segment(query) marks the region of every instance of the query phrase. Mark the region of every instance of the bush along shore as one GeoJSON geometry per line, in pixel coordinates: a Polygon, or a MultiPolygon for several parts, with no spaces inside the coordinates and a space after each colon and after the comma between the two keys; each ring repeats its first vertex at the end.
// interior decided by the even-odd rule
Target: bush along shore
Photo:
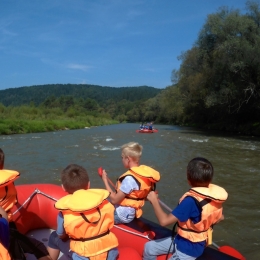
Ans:
{"type": "Polygon", "coordinates": [[[110,115],[102,111],[90,111],[81,107],[73,107],[68,106],[63,109],[61,108],[39,106],[37,107],[32,104],[28,105],[24,105],[17,107],[10,106],[6,107],[0,104],[0,135],[23,134],[29,133],[48,132],[61,130],[76,129],[82,129],[88,127],[96,126],[109,125],[119,123],[119,120],[112,119],[110,115]]]}
{"type": "Polygon", "coordinates": [[[89,127],[96,126],[109,125],[118,123],[118,121],[104,118],[86,117],[87,118],[75,119],[57,119],[49,120],[51,119],[45,120],[23,120],[25,119],[18,120],[14,120],[8,119],[4,120],[0,120],[0,135],[23,134],[29,133],[48,132],[62,130],[77,129],[81,129],[89,127]]]}

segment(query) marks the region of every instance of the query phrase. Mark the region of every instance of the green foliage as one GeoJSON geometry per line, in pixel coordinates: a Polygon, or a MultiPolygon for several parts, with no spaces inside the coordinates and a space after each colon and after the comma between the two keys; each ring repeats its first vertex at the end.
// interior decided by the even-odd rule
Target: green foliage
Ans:
{"type": "Polygon", "coordinates": [[[0,90],[0,102],[6,106],[18,106],[26,104],[26,105],[32,102],[37,106],[42,103],[49,108],[62,106],[64,110],[73,104],[73,98],[84,100],[87,110],[90,106],[95,109],[97,104],[101,106],[109,100],[113,100],[113,102],[119,102],[124,99],[132,102],[149,98],[156,96],[161,90],[151,87],[146,86],[134,87],[123,87],[119,88],[111,87],[104,87],[96,85],[80,84],[52,84],[48,85],[43,85],[8,89],[4,90],[0,90]]]}
{"type": "MultiPolygon", "coordinates": [[[[112,122],[138,121],[156,117],[153,111],[145,113],[145,101],[156,96],[161,90],[146,86],[117,88],[105,87],[90,85],[75,85],[71,84],[63,85],[59,84],[57,85],[50,85],[25,87],[0,91],[0,102],[3,102],[0,107],[0,114],[0,118],[10,118],[14,119],[21,118],[25,120],[52,120],[65,119],[74,120],[77,118],[87,118],[86,123],[91,126],[92,125],[109,124],[110,120],[116,120],[112,122]],[[1,112],[1,111],[6,110],[1,114],[1,112]],[[106,123],[104,120],[108,120],[106,123]]],[[[42,126],[41,128],[46,128],[42,126]]]]}
{"type": "Polygon", "coordinates": [[[97,118],[90,116],[89,117],[81,118],[81,120],[69,119],[64,119],[46,120],[42,121],[36,120],[0,120],[0,134],[4,135],[17,134],[32,133],[43,132],[63,130],[70,129],[78,129],[86,127],[104,125],[119,123],[115,120],[101,118],[97,118]]]}
{"type": "Polygon", "coordinates": [[[36,107],[31,105],[25,106],[25,105],[18,107],[6,107],[0,104],[0,134],[18,134],[38,132],[55,131],[59,130],[72,129],[76,129],[93,126],[106,125],[111,124],[118,123],[118,121],[113,119],[107,114],[95,113],[88,110],[87,113],[83,113],[72,106],[69,107],[66,112],[63,112],[61,108],[46,108],[43,106],[36,107]]]}
{"type": "Polygon", "coordinates": [[[260,12],[259,3],[247,1],[247,14],[241,14],[239,10],[229,10],[224,7],[219,9],[216,13],[208,15],[206,22],[200,32],[197,40],[192,48],[181,54],[179,58],[182,62],[179,70],[172,73],[172,80],[175,85],[167,88],[160,94],[161,108],[160,120],[164,120],[176,123],[183,123],[212,126],[225,129],[231,128],[237,130],[239,125],[252,125],[253,122],[259,121],[260,109],[259,103],[260,93],[260,12]]]}
{"type": "Polygon", "coordinates": [[[180,89],[178,87],[174,86],[169,86],[171,87],[167,87],[160,95],[159,98],[159,102],[160,110],[158,114],[158,118],[159,117],[156,121],[158,121],[168,123],[173,123],[182,124],[185,118],[183,104],[183,100],[180,93],[180,89]]]}

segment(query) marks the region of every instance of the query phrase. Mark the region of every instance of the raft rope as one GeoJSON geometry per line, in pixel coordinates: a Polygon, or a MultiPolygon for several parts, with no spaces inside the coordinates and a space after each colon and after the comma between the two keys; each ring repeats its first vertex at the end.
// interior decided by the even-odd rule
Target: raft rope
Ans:
{"type": "Polygon", "coordinates": [[[149,235],[142,235],[142,234],[131,231],[118,226],[118,225],[115,224],[114,227],[124,231],[131,234],[145,238],[149,240],[153,240],[149,238],[149,235]]]}
{"type": "MultiPolygon", "coordinates": [[[[57,199],[37,189],[35,189],[35,190],[24,202],[14,213],[13,211],[13,215],[14,215],[30,201],[36,194],[40,194],[47,197],[48,198],[52,200],[57,201],[57,199]]],[[[149,234],[145,235],[128,230],[118,226],[119,225],[114,225],[114,227],[119,229],[125,232],[141,237],[145,238],[149,240],[152,240],[149,238],[149,234]]]]}
{"type": "Polygon", "coordinates": [[[44,193],[37,189],[35,189],[35,190],[24,202],[14,213],[13,211],[13,215],[15,215],[20,209],[24,207],[24,205],[26,205],[36,194],[40,194],[46,196],[46,197],[55,201],[57,201],[57,199],[56,199],[45,193],[44,193]]]}

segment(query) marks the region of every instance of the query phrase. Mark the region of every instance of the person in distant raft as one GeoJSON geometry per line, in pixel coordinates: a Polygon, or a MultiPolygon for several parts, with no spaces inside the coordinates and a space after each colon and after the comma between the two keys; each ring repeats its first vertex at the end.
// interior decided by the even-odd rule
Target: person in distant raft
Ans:
{"type": "Polygon", "coordinates": [[[114,225],[114,207],[107,199],[109,196],[109,191],[102,189],[89,189],[90,185],[89,177],[85,168],[75,164],[70,164],[62,171],[61,175],[62,187],[69,195],[64,196],[55,203],[55,207],[60,211],[57,218],[58,225],[57,230],[51,233],[48,244],[48,250],[52,260],[57,260],[59,256],[60,250],[66,256],[75,260],[116,260],[118,256],[118,241],[115,235],[111,231],[114,225]]]}
{"type": "Polygon", "coordinates": [[[153,130],[153,123],[151,121],[148,125],[148,129],[151,130],[153,130]]]}
{"type": "MultiPolygon", "coordinates": [[[[8,219],[9,223],[10,241],[8,250],[10,255],[12,259],[26,259],[24,253],[34,254],[37,259],[44,260],[50,260],[50,257],[46,248],[43,243],[33,238],[25,236],[18,231],[15,224],[12,220],[12,215],[10,210],[17,202],[17,192],[15,187],[14,182],[19,176],[20,178],[20,173],[16,171],[4,169],[4,165],[5,155],[2,149],[0,147],[0,205],[7,214],[8,219]]],[[[32,219],[27,221],[34,221],[32,219]]]]}
{"type": "Polygon", "coordinates": [[[147,198],[151,203],[154,209],[155,213],[160,225],[165,226],[175,223],[177,224],[177,234],[174,238],[170,237],[146,242],[143,255],[143,260],[156,260],[158,255],[170,253],[173,255],[168,259],[175,260],[194,260],[202,254],[206,246],[208,237],[208,231],[213,227],[211,226],[224,219],[222,212],[222,205],[226,200],[228,195],[225,189],[211,183],[213,176],[213,166],[207,159],[198,157],[191,160],[187,167],[187,181],[192,188],[182,196],[177,206],[170,214],[166,214],[161,208],[159,204],[157,195],[153,192],[150,192],[147,198]]]}
{"type": "Polygon", "coordinates": [[[135,217],[137,218],[141,217],[142,213],[142,209],[141,209],[144,205],[147,196],[150,191],[155,189],[155,183],[160,180],[160,173],[152,168],[145,165],[139,165],[140,158],[142,154],[143,147],[139,144],[135,142],[131,142],[121,146],[122,154],[121,154],[123,166],[129,170],[119,177],[116,185],[117,189],[116,191],[113,191],[109,185],[108,180],[107,174],[105,170],[103,170],[102,178],[106,188],[110,193],[109,200],[110,198],[111,203],[115,205],[115,224],[128,223],[132,221],[135,217]]]}

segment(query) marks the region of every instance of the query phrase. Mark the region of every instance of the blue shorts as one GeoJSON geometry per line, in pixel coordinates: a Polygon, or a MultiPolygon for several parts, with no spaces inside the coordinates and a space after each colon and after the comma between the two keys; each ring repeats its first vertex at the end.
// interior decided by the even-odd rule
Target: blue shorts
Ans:
{"type": "Polygon", "coordinates": [[[59,250],[66,256],[71,259],[72,259],[72,251],[70,251],[70,242],[69,238],[67,241],[62,241],[57,234],[56,231],[53,231],[50,236],[49,238],[48,245],[51,248],[59,250]]]}
{"type": "MultiPolygon", "coordinates": [[[[66,241],[65,242],[60,239],[57,234],[56,231],[53,231],[50,236],[49,238],[48,245],[51,248],[59,250],[66,256],[67,256],[67,258],[75,260],[89,260],[89,258],[87,257],[82,257],[70,250],[70,241],[69,239],[66,241]]],[[[119,253],[117,248],[112,248],[114,249],[109,250],[107,258],[107,260],[116,260],[119,253]]]]}

